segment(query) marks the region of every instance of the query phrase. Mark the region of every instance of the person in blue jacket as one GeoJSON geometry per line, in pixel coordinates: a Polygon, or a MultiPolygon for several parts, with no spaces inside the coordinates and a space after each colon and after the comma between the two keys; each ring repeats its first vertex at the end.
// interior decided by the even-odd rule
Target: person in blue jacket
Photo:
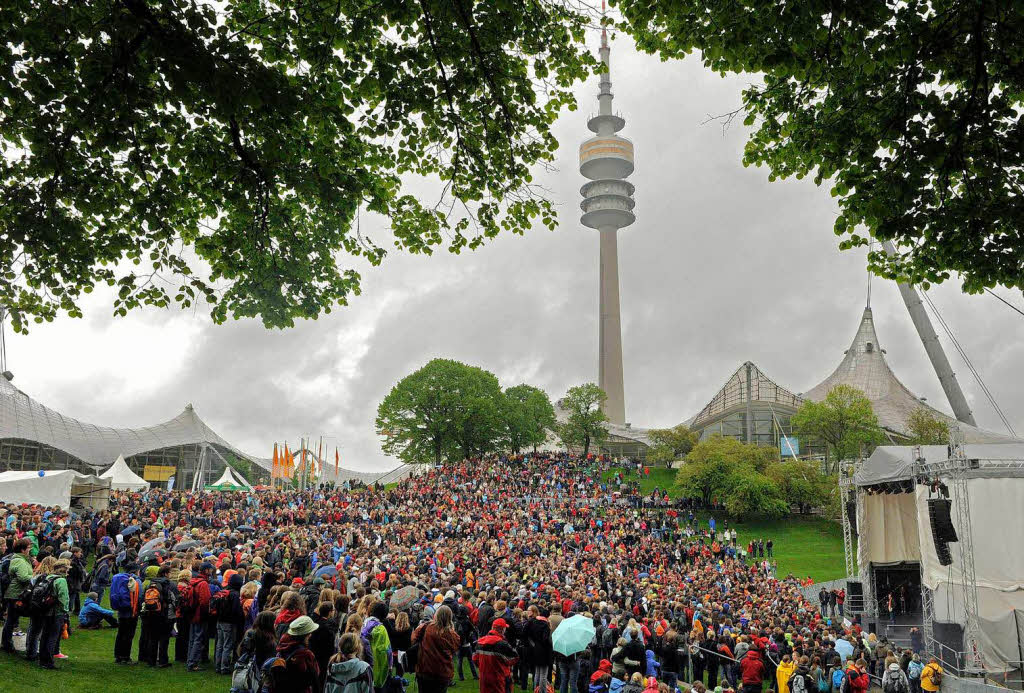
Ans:
{"type": "Polygon", "coordinates": [[[97,592],[89,592],[86,598],[79,615],[79,626],[83,629],[99,629],[104,621],[113,627],[117,627],[118,623],[113,610],[105,609],[99,604],[97,592]]]}

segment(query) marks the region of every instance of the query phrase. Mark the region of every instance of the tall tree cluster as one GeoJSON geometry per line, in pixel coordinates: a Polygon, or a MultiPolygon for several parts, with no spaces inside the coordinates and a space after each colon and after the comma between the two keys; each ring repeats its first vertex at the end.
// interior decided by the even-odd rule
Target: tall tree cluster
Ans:
{"type": "Polygon", "coordinates": [[[479,2],[475,0],[396,0],[161,2],[151,0],[9,0],[0,4],[0,298],[18,331],[63,312],[78,317],[82,295],[102,283],[117,287],[115,312],[122,315],[136,306],[208,303],[216,323],[231,317],[259,317],[269,327],[285,327],[329,311],[360,291],[360,275],[351,267],[354,256],[379,265],[390,247],[418,253],[474,248],[504,230],[521,234],[536,224],[554,226],[554,207],[532,183],[532,167],[552,162],[557,144],[550,127],[565,107],[574,107],[573,84],[591,74],[596,62],[583,44],[588,17],[563,2],[479,2]],[[391,238],[371,238],[360,231],[359,211],[387,219],[391,238]],[[411,177],[437,186],[419,198],[406,186],[411,177]]]}
{"type": "Polygon", "coordinates": [[[381,436],[383,451],[408,463],[441,463],[446,460],[460,460],[498,451],[520,452],[529,447],[535,448],[544,442],[548,431],[555,427],[554,407],[543,390],[524,384],[502,390],[497,378],[486,370],[449,359],[435,359],[399,381],[379,405],[376,420],[377,433],[381,436]]]}

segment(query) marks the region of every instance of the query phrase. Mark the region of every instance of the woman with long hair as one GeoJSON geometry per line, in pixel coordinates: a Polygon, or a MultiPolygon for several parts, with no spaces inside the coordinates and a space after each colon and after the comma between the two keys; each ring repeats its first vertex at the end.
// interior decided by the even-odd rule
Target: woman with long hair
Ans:
{"type": "Polygon", "coordinates": [[[277,640],[274,624],[276,617],[274,612],[266,610],[258,614],[251,628],[246,631],[237,649],[236,653],[240,659],[248,654],[248,660],[257,662],[259,666],[276,652],[277,640]]]}
{"type": "Polygon", "coordinates": [[[343,634],[339,640],[338,651],[329,661],[324,693],[373,693],[372,667],[363,660],[362,642],[357,634],[349,632],[343,634]]]}
{"type": "Polygon", "coordinates": [[[419,643],[420,647],[416,665],[416,680],[420,693],[445,693],[454,675],[453,659],[460,646],[460,638],[454,629],[452,612],[449,607],[442,605],[436,610],[433,622],[422,625],[416,629],[411,638],[412,644],[419,643]]]}
{"type": "Polygon", "coordinates": [[[279,639],[288,631],[288,627],[290,623],[301,616],[306,615],[306,606],[305,601],[301,595],[296,591],[288,590],[284,594],[281,600],[281,607],[276,617],[275,624],[275,633],[279,639]]]}

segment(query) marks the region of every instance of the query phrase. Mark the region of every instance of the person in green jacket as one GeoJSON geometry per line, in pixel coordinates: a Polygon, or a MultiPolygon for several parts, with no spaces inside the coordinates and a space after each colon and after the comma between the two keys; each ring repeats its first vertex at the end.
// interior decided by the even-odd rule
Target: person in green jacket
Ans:
{"type": "Polygon", "coordinates": [[[6,618],[0,639],[0,650],[10,653],[14,653],[13,640],[13,633],[17,629],[20,614],[15,605],[16,600],[30,585],[33,575],[33,569],[29,555],[32,545],[30,540],[23,537],[15,542],[13,548],[13,555],[8,565],[11,578],[11,582],[3,596],[6,613],[6,618]]]}
{"type": "Polygon", "coordinates": [[[53,587],[56,598],[56,602],[49,613],[43,615],[43,624],[39,644],[39,663],[41,668],[55,670],[54,657],[58,652],[58,648],[64,627],[69,613],[70,599],[66,576],[70,568],[70,561],[66,559],[56,561],[52,573],[44,578],[53,582],[53,587]]]}

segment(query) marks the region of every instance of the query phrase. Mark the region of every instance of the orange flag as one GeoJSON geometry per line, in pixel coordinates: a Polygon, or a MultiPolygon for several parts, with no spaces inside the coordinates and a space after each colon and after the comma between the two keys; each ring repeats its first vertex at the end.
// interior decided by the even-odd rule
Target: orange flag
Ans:
{"type": "Polygon", "coordinates": [[[272,479],[278,477],[279,458],[278,451],[277,443],[275,442],[274,444],[272,460],[272,479]]]}

